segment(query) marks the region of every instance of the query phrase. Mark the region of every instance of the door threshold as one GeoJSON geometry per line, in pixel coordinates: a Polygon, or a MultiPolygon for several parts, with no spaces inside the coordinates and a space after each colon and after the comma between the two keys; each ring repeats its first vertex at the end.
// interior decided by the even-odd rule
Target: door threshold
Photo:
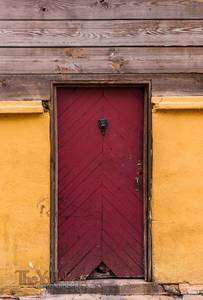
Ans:
{"type": "Polygon", "coordinates": [[[137,294],[141,295],[141,294],[145,295],[156,294],[166,294],[162,286],[153,282],[147,282],[141,279],[90,279],[92,280],[76,281],[71,281],[54,283],[46,286],[47,292],[51,294],[90,294],[113,295],[131,295],[137,294]]]}

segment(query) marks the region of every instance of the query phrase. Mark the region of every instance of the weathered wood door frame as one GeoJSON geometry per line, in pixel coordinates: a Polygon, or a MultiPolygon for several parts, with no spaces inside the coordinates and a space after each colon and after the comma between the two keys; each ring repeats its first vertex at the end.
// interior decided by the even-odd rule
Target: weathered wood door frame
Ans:
{"type": "Polygon", "coordinates": [[[51,241],[50,246],[50,277],[52,283],[58,283],[57,251],[58,205],[58,184],[57,147],[57,117],[56,104],[57,98],[56,91],[58,87],[71,87],[76,86],[81,87],[90,86],[94,87],[109,86],[117,86],[144,87],[144,132],[143,143],[144,141],[143,166],[144,192],[144,252],[145,274],[145,281],[152,281],[151,233],[151,221],[150,217],[151,213],[151,176],[152,154],[151,131],[151,81],[137,81],[132,75],[108,74],[98,75],[83,75],[71,75],[69,80],[51,82],[51,103],[50,107],[51,127],[51,200],[50,237],[51,241]]]}

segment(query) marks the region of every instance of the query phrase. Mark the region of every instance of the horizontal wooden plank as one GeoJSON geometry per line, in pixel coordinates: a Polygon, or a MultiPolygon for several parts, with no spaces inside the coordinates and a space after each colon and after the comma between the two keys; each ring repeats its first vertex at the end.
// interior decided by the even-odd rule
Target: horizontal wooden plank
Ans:
{"type": "Polygon", "coordinates": [[[119,48],[35,48],[0,48],[0,74],[13,74],[17,73],[24,74],[57,74],[80,73],[203,73],[203,51],[201,47],[192,47],[188,48],[174,47],[170,48],[164,47],[136,47],[134,48],[123,47],[119,48]]]}
{"type": "MultiPolygon", "coordinates": [[[[17,75],[0,75],[0,100],[50,100],[51,81],[66,81],[73,80],[78,81],[87,79],[85,74],[66,74],[44,75],[17,75]]],[[[152,83],[152,96],[160,96],[189,95],[203,95],[203,74],[132,74],[130,75],[125,75],[125,79],[132,82],[151,81],[152,83]]],[[[96,80],[104,80],[107,82],[112,76],[112,74],[92,74],[88,76],[92,83],[96,80]]],[[[114,74],[115,82],[123,79],[123,74],[114,74]]]]}
{"type": "Polygon", "coordinates": [[[106,21],[21,21],[0,21],[0,47],[68,47],[77,46],[81,47],[96,46],[178,46],[203,46],[203,20],[198,21],[194,20],[189,21],[171,20],[160,21],[154,20],[119,20],[112,21],[106,21]]]}
{"type": "Polygon", "coordinates": [[[36,101],[0,101],[0,114],[16,114],[21,113],[26,114],[43,113],[44,109],[43,108],[42,101],[38,101],[34,100],[36,101]]]}
{"type": "Polygon", "coordinates": [[[97,0],[43,0],[6,0],[0,0],[0,19],[50,19],[119,19],[166,19],[203,19],[203,2],[200,0],[144,0],[97,0]]]}

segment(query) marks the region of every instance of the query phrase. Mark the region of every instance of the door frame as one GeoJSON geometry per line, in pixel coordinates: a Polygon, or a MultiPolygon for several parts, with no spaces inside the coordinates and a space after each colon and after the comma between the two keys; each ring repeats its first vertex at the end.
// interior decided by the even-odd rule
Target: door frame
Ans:
{"type": "Polygon", "coordinates": [[[152,164],[152,128],[151,124],[152,122],[151,111],[152,113],[151,104],[151,81],[143,80],[137,80],[136,76],[124,74],[101,74],[97,75],[89,74],[73,74],[69,75],[70,79],[58,81],[51,81],[50,121],[51,152],[50,161],[51,166],[50,187],[50,197],[51,199],[50,206],[50,275],[51,283],[58,283],[58,274],[57,257],[58,253],[57,249],[58,227],[58,162],[57,139],[57,108],[56,103],[57,99],[57,88],[60,87],[99,87],[103,86],[132,87],[140,87],[144,88],[144,118],[143,155],[143,171],[144,191],[143,195],[144,205],[144,268],[145,272],[144,277],[145,281],[152,281],[152,252],[151,215],[151,198],[152,164]]]}

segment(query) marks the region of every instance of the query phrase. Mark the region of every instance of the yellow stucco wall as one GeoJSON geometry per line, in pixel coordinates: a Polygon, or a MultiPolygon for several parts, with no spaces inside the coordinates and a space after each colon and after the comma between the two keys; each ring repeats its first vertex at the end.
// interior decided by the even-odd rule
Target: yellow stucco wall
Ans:
{"type": "Polygon", "coordinates": [[[26,286],[29,280],[33,283],[39,284],[40,280],[46,282],[49,275],[49,238],[50,190],[50,150],[49,127],[49,113],[42,114],[26,114],[0,115],[0,168],[1,172],[0,181],[0,204],[1,202],[0,214],[0,294],[19,293],[17,286],[24,285],[25,277],[21,271],[26,271],[26,286]]]}
{"type": "Polygon", "coordinates": [[[152,226],[153,248],[153,267],[154,279],[159,282],[178,283],[178,282],[203,283],[203,110],[171,110],[161,111],[162,110],[153,112],[153,181],[152,204],[152,226]]]}
{"type": "MultiPolygon", "coordinates": [[[[19,289],[19,285],[27,287],[29,279],[31,286],[36,284],[45,283],[49,280],[49,268],[50,226],[49,222],[50,210],[50,148],[49,125],[49,113],[41,114],[26,114],[0,115],[0,138],[1,142],[0,153],[0,168],[1,172],[0,181],[1,198],[0,221],[0,294],[15,294],[40,293],[38,289],[19,289]],[[26,276],[26,285],[22,284],[26,276]]],[[[188,282],[193,283],[203,283],[203,187],[202,181],[203,175],[203,110],[179,110],[153,111],[153,180],[152,199],[153,277],[157,282],[168,283],[188,282]]]]}

